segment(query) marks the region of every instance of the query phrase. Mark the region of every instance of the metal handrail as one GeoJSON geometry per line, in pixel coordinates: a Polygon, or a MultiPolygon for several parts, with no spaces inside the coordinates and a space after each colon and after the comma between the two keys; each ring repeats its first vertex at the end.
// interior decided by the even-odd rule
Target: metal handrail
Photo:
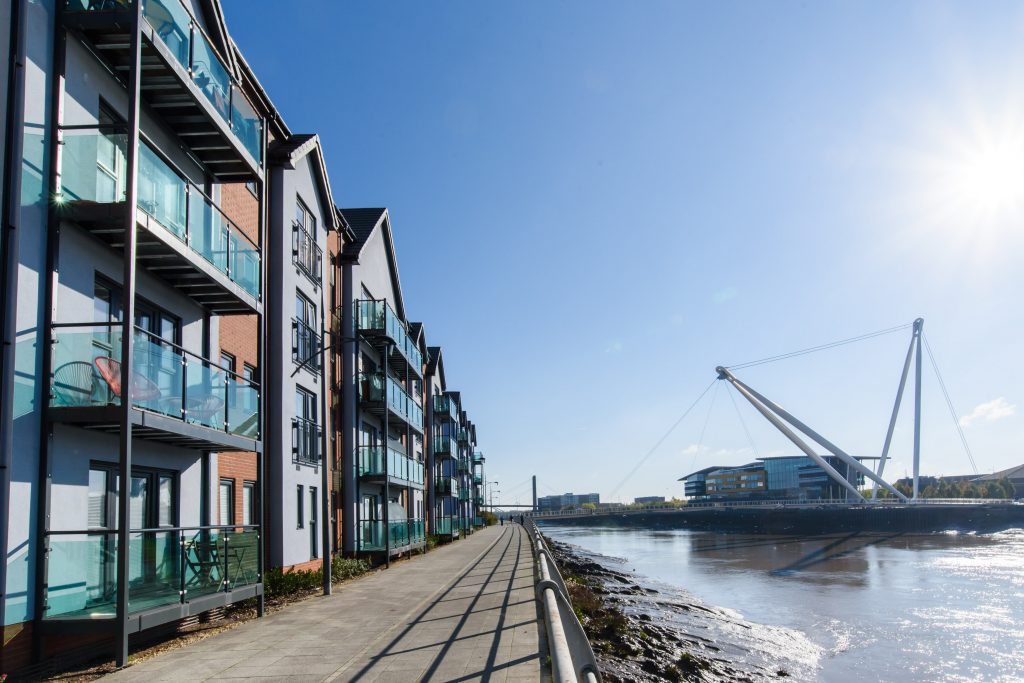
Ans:
{"type": "Polygon", "coordinates": [[[854,502],[819,500],[810,500],[798,501],[786,499],[779,499],[752,501],[728,501],[689,503],[677,506],[669,505],[662,505],[639,508],[633,508],[624,505],[590,510],[541,511],[527,514],[534,517],[590,516],[608,513],[623,514],[642,514],[652,512],[661,512],[684,511],[690,509],[705,509],[751,507],[853,507],[903,506],[926,505],[931,503],[965,505],[992,504],[1007,504],[1015,502],[1015,499],[947,498],[921,498],[907,503],[897,499],[882,499],[866,502],[854,502]]]}
{"type": "Polygon", "coordinates": [[[524,518],[524,524],[531,537],[531,545],[538,563],[539,577],[536,587],[536,593],[544,608],[553,678],[558,683],[598,683],[602,680],[599,667],[590,642],[573,608],[563,579],[535,523],[529,518],[524,518]]]}

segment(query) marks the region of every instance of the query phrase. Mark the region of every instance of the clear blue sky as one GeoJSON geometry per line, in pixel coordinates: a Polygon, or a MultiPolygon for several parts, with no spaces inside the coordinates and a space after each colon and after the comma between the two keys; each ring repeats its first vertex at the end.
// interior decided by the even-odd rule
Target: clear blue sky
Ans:
{"type": "MultiPolygon", "coordinates": [[[[836,3],[556,2],[386,2],[223,0],[230,30],[293,131],[321,134],[336,198],[344,205],[390,207],[408,312],[425,323],[430,343],[444,346],[450,387],[463,390],[503,501],[528,500],[527,477],[538,473],[541,493],[599,491],[603,498],[682,494],[676,478],[702,466],[745,462],[757,456],[796,452],[746,405],[737,403],[752,436],[747,439],[724,385],[706,399],[626,483],[620,481],[715,376],[712,369],[925,318],[925,327],[959,416],[982,472],[1024,463],[1021,347],[1024,235],[1024,11],[1019,3],[861,2],[836,3]]],[[[908,332],[737,373],[851,452],[865,456],[880,452],[908,332]]],[[[930,368],[925,374],[924,473],[971,472],[930,368]]],[[[900,477],[910,466],[910,422],[901,420],[889,473],[900,477]]]]}

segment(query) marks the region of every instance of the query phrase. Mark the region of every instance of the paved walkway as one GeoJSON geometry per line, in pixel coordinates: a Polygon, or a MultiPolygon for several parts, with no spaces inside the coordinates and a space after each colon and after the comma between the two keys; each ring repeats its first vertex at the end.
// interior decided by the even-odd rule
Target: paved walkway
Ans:
{"type": "Polygon", "coordinates": [[[274,614],[129,667],[107,677],[111,681],[217,680],[245,679],[304,681],[502,681],[519,682],[547,680],[549,676],[543,672],[539,644],[543,621],[539,621],[534,593],[534,564],[527,533],[516,524],[484,529],[465,539],[361,579],[335,587],[335,595],[294,604],[274,614]]]}

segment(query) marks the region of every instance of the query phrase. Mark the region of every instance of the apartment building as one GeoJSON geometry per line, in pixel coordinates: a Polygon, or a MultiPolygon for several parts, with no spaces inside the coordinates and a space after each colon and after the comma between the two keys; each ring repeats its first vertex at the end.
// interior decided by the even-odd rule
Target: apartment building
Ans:
{"type": "Polygon", "coordinates": [[[3,570],[1,607],[5,633],[0,670],[10,672],[56,655],[114,647],[117,663],[125,663],[129,637],[255,597],[261,615],[265,569],[310,570],[328,566],[332,553],[361,553],[377,560],[424,547],[427,528],[453,538],[479,520],[483,459],[474,460],[475,429],[464,416],[459,394],[446,391],[440,348],[428,347],[425,328],[406,316],[388,213],[385,209],[337,209],[319,136],[291,132],[230,38],[218,0],[15,0],[0,34],[17,38],[25,69],[0,83],[15,108],[4,108],[4,217],[17,241],[3,241],[4,340],[0,423],[3,570]]]}
{"type": "Polygon", "coordinates": [[[427,421],[428,447],[427,470],[430,476],[428,487],[428,526],[431,533],[440,540],[450,541],[458,536],[459,530],[458,494],[459,490],[457,463],[459,453],[457,439],[460,393],[447,391],[442,347],[428,347],[428,361],[426,375],[427,404],[429,409],[427,421]]]}
{"type": "Polygon", "coordinates": [[[340,254],[341,310],[336,351],[341,357],[340,393],[341,397],[342,552],[391,555],[422,548],[425,543],[425,523],[415,503],[422,500],[425,478],[423,458],[424,414],[422,403],[425,362],[406,316],[388,212],[382,208],[340,210],[353,233],[354,241],[344,246],[340,254]]]}
{"type": "Polygon", "coordinates": [[[24,132],[19,158],[5,166],[20,169],[22,191],[17,212],[19,276],[4,297],[16,307],[16,369],[3,428],[17,446],[5,512],[7,562],[4,580],[5,667],[75,645],[114,641],[118,662],[125,662],[129,634],[261,595],[263,556],[258,517],[219,525],[218,453],[244,457],[251,499],[261,484],[264,448],[262,348],[246,349],[240,365],[228,365],[218,339],[221,321],[244,316],[259,340],[265,338],[266,158],[268,102],[229,38],[215,2],[98,3],[74,0],[65,3],[19,3],[17,12],[28,63],[18,112],[24,132]],[[230,216],[221,206],[235,192],[250,192],[249,205],[230,216]]]}

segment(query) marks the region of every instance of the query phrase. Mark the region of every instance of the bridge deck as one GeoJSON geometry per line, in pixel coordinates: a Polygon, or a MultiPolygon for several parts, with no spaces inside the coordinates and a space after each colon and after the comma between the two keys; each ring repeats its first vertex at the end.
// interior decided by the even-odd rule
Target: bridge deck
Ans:
{"type": "Polygon", "coordinates": [[[527,533],[517,525],[486,528],[468,538],[370,576],[337,587],[334,595],[294,604],[277,613],[129,667],[106,678],[112,681],[206,680],[245,679],[317,681],[529,681],[548,680],[539,650],[543,621],[538,619],[534,588],[534,564],[527,533]]]}

